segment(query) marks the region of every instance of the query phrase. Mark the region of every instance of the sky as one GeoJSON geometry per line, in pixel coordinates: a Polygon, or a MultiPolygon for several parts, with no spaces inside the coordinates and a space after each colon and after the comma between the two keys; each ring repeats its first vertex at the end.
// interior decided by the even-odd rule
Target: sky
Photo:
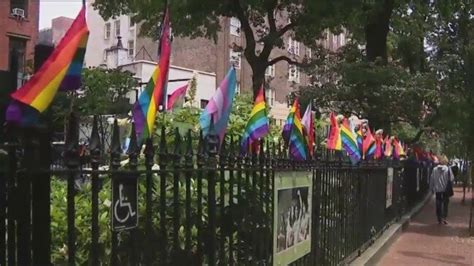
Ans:
{"type": "Polygon", "coordinates": [[[51,19],[62,16],[69,17],[74,19],[77,15],[81,8],[82,4],[82,0],[40,0],[40,12],[39,29],[42,29],[51,27],[51,19]]]}

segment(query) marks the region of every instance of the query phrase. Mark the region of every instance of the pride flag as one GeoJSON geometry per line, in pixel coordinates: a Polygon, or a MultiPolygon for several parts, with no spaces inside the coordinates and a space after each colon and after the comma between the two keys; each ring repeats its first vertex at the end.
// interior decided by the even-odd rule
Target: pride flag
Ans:
{"type": "Polygon", "coordinates": [[[345,151],[346,151],[350,158],[352,163],[356,164],[361,160],[361,156],[357,141],[355,134],[348,121],[347,118],[344,118],[343,122],[340,129],[340,133],[341,137],[342,145],[345,151]]]}
{"type": "Polygon", "coordinates": [[[220,144],[222,143],[227,127],[231,111],[235,93],[236,89],[236,71],[234,67],[231,67],[223,80],[212,97],[204,110],[201,114],[200,119],[200,124],[203,131],[204,136],[207,136],[210,132],[211,119],[213,121],[213,125],[215,132],[219,137],[220,144]]]}
{"type": "Polygon", "coordinates": [[[311,104],[310,103],[307,107],[302,119],[302,123],[306,138],[308,147],[309,155],[313,157],[314,150],[313,146],[314,146],[315,139],[314,120],[314,115],[313,113],[311,104]]]}
{"type": "Polygon", "coordinates": [[[375,138],[373,136],[369,127],[367,127],[366,132],[366,134],[363,139],[363,145],[362,143],[363,148],[362,153],[363,151],[363,159],[369,159],[374,155],[376,148],[375,142],[375,138]]]}
{"type": "Polygon", "coordinates": [[[156,119],[156,115],[160,105],[165,109],[166,95],[166,86],[168,79],[171,49],[170,38],[169,12],[167,8],[165,12],[162,25],[158,55],[159,55],[159,61],[144,91],[140,95],[132,110],[133,118],[136,126],[136,130],[139,143],[143,143],[145,139],[151,137],[153,133],[154,125],[156,119]]]}
{"type": "Polygon", "coordinates": [[[383,136],[378,134],[376,134],[375,139],[375,152],[374,157],[375,159],[379,159],[383,158],[383,152],[384,154],[383,147],[383,136]]]}
{"type": "Polygon", "coordinates": [[[327,140],[327,149],[339,151],[342,150],[342,143],[340,133],[340,129],[336,118],[334,113],[332,112],[331,111],[330,118],[330,129],[329,134],[327,140]]]}
{"type": "Polygon", "coordinates": [[[401,147],[397,137],[393,137],[392,146],[393,144],[393,158],[398,160],[399,158],[400,160],[401,152],[400,154],[400,149],[401,147]]]}
{"type": "Polygon", "coordinates": [[[385,140],[384,141],[384,155],[386,158],[390,158],[392,156],[393,150],[391,142],[389,136],[386,136],[385,140]]]}
{"type": "Polygon", "coordinates": [[[6,120],[9,122],[24,125],[35,122],[28,116],[44,112],[50,105],[56,95],[58,90],[77,90],[81,85],[81,75],[85,51],[87,44],[89,33],[86,21],[85,10],[84,5],[78,15],[67,32],[53,52],[31,79],[26,82],[21,88],[11,94],[13,101],[8,108],[6,114],[6,120]]]}
{"type": "Polygon", "coordinates": [[[263,85],[259,91],[255,100],[254,106],[252,110],[244,132],[242,137],[241,144],[241,149],[243,153],[247,152],[250,146],[256,141],[261,138],[265,137],[269,132],[269,123],[266,110],[266,106],[263,85]]]}
{"type": "Polygon", "coordinates": [[[188,84],[176,89],[172,94],[168,95],[167,106],[167,110],[172,110],[175,104],[178,102],[182,101],[182,98],[183,100],[185,96],[188,88],[188,84]]]}
{"type": "Polygon", "coordinates": [[[298,99],[296,99],[290,111],[289,117],[292,117],[291,121],[292,121],[288,145],[289,143],[289,154],[291,159],[298,160],[307,160],[307,147],[303,131],[303,127],[301,123],[301,119],[298,99]]]}

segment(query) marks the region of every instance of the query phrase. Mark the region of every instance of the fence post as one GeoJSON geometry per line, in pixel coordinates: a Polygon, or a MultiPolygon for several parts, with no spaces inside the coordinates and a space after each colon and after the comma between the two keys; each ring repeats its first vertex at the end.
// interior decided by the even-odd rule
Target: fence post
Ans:
{"type": "MultiPolygon", "coordinates": [[[[110,149],[110,169],[113,171],[117,170],[120,166],[120,155],[122,151],[120,143],[120,136],[118,124],[117,119],[114,120],[110,149]]],[[[112,229],[111,244],[111,252],[110,265],[118,265],[118,256],[117,252],[118,248],[118,232],[112,229]]],[[[112,173],[112,179],[111,194],[113,194],[113,184],[116,174],[112,173]]],[[[113,217],[110,218],[113,219],[113,217]]]]}
{"type": "Polygon", "coordinates": [[[99,251],[98,253],[99,245],[99,223],[98,219],[99,215],[99,175],[96,171],[97,171],[99,166],[101,154],[101,145],[100,138],[98,130],[98,117],[94,116],[92,132],[91,133],[90,143],[91,166],[93,171],[94,171],[91,175],[92,204],[91,233],[91,246],[90,255],[91,265],[99,265],[99,251]]]}
{"type": "MultiPolygon", "coordinates": [[[[130,135],[130,139],[129,146],[127,152],[129,159],[129,169],[132,173],[134,179],[138,179],[139,174],[137,174],[138,164],[138,156],[140,152],[140,148],[137,141],[137,136],[135,128],[135,124],[136,123],[132,122],[130,135]]],[[[130,265],[137,265],[138,260],[137,251],[137,228],[135,228],[130,231],[130,249],[131,247],[130,265]]]]}
{"type": "Polygon", "coordinates": [[[160,172],[160,190],[159,194],[160,196],[159,200],[160,212],[160,242],[162,243],[160,252],[161,258],[161,264],[166,265],[168,264],[167,254],[168,246],[167,248],[168,240],[168,232],[166,226],[167,223],[166,218],[166,207],[167,209],[166,200],[166,181],[168,172],[166,170],[168,158],[169,155],[167,151],[166,135],[166,131],[164,125],[161,129],[161,133],[159,147],[159,160],[160,172]]]}
{"type": "MultiPolygon", "coordinates": [[[[51,261],[51,231],[50,200],[50,190],[51,192],[50,175],[48,172],[40,172],[36,174],[35,173],[32,182],[32,223],[33,227],[32,236],[32,242],[33,264],[40,265],[50,265],[51,261]]],[[[51,153],[50,136],[49,132],[46,128],[38,129],[38,133],[39,146],[35,147],[35,159],[38,163],[39,169],[44,170],[48,170],[51,163],[51,153]]]]}
{"type": "Polygon", "coordinates": [[[67,130],[66,144],[65,151],[65,161],[69,172],[68,176],[67,185],[67,222],[68,226],[67,230],[68,234],[68,263],[71,265],[75,264],[75,257],[76,249],[75,245],[76,239],[75,216],[75,179],[80,162],[79,159],[79,147],[78,149],[79,131],[78,120],[75,114],[71,113],[67,130]]]}
{"type": "Polygon", "coordinates": [[[145,154],[146,179],[145,205],[146,210],[145,213],[145,233],[146,237],[145,254],[145,265],[152,265],[153,256],[152,251],[152,243],[153,239],[152,226],[152,200],[153,191],[154,187],[152,170],[154,163],[154,156],[155,150],[153,144],[152,138],[147,138],[145,145],[144,156],[145,154]]]}
{"type": "Polygon", "coordinates": [[[211,266],[216,265],[216,253],[215,255],[216,247],[216,193],[215,189],[216,183],[216,169],[217,165],[216,156],[218,152],[219,146],[219,137],[214,131],[214,126],[211,118],[211,124],[208,136],[207,137],[207,152],[209,157],[208,162],[209,171],[208,174],[208,229],[209,227],[208,236],[208,264],[211,266]]]}

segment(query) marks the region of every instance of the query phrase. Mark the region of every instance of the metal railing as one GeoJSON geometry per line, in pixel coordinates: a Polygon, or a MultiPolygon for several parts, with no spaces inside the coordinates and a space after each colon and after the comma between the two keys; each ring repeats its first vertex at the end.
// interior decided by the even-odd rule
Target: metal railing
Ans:
{"type": "MultiPolygon", "coordinates": [[[[303,162],[291,161],[283,144],[261,141],[258,154],[247,156],[241,154],[237,136],[228,135],[218,150],[219,142],[216,136],[203,137],[190,131],[183,136],[176,130],[161,129],[158,143],[147,140],[141,153],[132,127],[130,144],[126,157],[122,154],[118,125],[114,125],[110,148],[107,154],[103,151],[95,119],[88,147],[81,159],[77,117],[71,116],[64,149],[53,163],[49,131],[42,129],[25,129],[9,132],[10,139],[1,146],[7,153],[0,156],[0,235],[6,236],[0,239],[0,265],[59,264],[122,265],[239,265],[244,264],[271,265],[280,251],[275,250],[276,242],[288,243],[290,224],[299,219],[299,230],[305,224],[309,230],[304,237],[295,234],[295,238],[311,243],[308,252],[292,260],[295,265],[337,265],[354,257],[370,244],[387,227],[426,195],[428,188],[427,182],[430,166],[390,161],[369,161],[353,167],[347,159],[328,152],[320,153],[316,158],[303,162]],[[276,175],[292,181],[295,173],[309,176],[308,192],[290,204],[288,215],[279,209],[276,175]],[[279,218],[285,226],[275,227],[279,218]]],[[[293,244],[284,244],[283,249],[296,246],[297,240],[293,244]]]]}

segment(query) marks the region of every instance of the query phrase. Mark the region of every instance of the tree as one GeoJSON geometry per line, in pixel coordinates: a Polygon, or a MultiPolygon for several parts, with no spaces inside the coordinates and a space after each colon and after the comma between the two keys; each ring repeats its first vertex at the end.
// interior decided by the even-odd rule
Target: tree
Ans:
{"type": "MultiPolygon", "coordinates": [[[[281,61],[286,61],[290,64],[304,66],[308,64],[307,60],[300,61],[285,55],[279,56],[270,60],[271,52],[275,49],[284,47],[284,38],[290,35],[310,47],[316,47],[316,41],[323,30],[330,28],[336,29],[340,26],[342,18],[348,16],[354,8],[360,8],[361,4],[356,1],[342,0],[338,1],[330,0],[313,1],[309,0],[287,0],[283,1],[275,0],[209,0],[205,1],[173,1],[171,5],[173,33],[177,36],[185,36],[193,38],[202,37],[217,39],[217,34],[221,28],[221,17],[237,17],[241,23],[241,29],[245,38],[245,47],[235,46],[235,50],[242,51],[253,72],[252,81],[254,94],[257,92],[264,79],[267,67],[281,61]]],[[[94,7],[99,9],[100,13],[105,19],[122,14],[135,14],[133,19],[139,22],[143,22],[141,30],[143,34],[156,38],[157,28],[161,19],[165,0],[148,1],[122,0],[111,1],[105,0],[95,0],[94,7]]]]}
{"type": "Polygon", "coordinates": [[[82,88],[77,92],[58,92],[54,101],[48,113],[52,120],[55,131],[60,131],[64,130],[65,120],[68,115],[71,111],[76,111],[82,116],[100,115],[107,114],[116,114],[125,115],[130,111],[131,107],[129,103],[128,93],[139,85],[138,84],[132,73],[127,71],[123,72],[116,69],[110,69],[93,68],[89,69],[84,69],[82,73],[82,88]]]}
{"type": "Polygon", "coordinates": [[[134,78],[132,73],[128,71],[123,71],[116,69],[109,69],[93,68],[91,69],[84,69],[83,74],[83,86],[81,91],[78,95],[76,105],[81,114],[85,115],[104,114],[126,114],[130,111],[130,107],[128,95],[132,90],[138,86],[137,80],[134,78]]]}

